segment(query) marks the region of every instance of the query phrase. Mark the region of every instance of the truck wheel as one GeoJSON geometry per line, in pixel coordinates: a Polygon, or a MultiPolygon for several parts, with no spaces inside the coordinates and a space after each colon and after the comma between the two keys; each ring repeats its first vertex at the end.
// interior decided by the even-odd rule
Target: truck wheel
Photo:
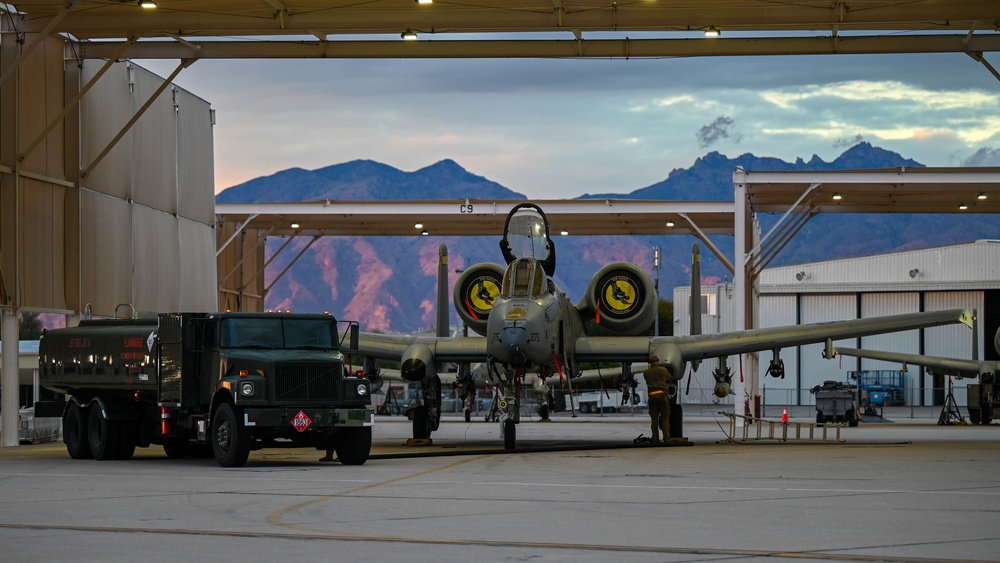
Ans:
{"type": "Polygon", "coordinates": [[[372,441],[372,431],[371,427],[363,427],[359,428],[346,428],[340,430],[340,436],[335,449],[338,458],[341,463],[345,465],[363,465],[367,460],[370,453],[372,441]]]}
{"type": "Polygon", "coordinates": [[[114,455],[114,459],[121,460],[127,460],[132,458],[137,444],[137,440],[138,430],[136,422],[129,420],[117,421],[119,428],[119,441],[114,455]]]}
{"type": "Polygon", "coordinates": [[[859,424],[859,422],[856,411],[853,409],[847,410],[846,416],[849,427],[857,427],[859,424]]]}
{"type": "Polygon", "coordinates": [[[88,419],[88,441],[95,460],[109,460],[114,458],[119,446],[120,429],[117,421],[108,420],[103,414],[99,406],[96,404],[90,407],[90,413],[88,419]]]}
{"type": "Polygon", "coordinates": [[[215,457],[220,466],[227,467],[241,467],[245,465],[250,451],[250,434],[242,424],[240,415],[242,410],[225,401],[219,407],[213,419],[212,432],[212,444],[215,457]]]}
{"type": "Polygon", "coordinates": [[[187,442],[180,440],[167,440],[162,445],[164,451],[168,458],[174,459],[183,458],[187,455],[187,442]]]}
{"type": "Polygon", "coordinates": [[[93,456],[89,445],[87,431],[87,421],[86,410],[74,402],[69,405],[64,416],[63,425],[63,440],[66,445],[68,453],[72,459],[91,459],[93,456]]]}

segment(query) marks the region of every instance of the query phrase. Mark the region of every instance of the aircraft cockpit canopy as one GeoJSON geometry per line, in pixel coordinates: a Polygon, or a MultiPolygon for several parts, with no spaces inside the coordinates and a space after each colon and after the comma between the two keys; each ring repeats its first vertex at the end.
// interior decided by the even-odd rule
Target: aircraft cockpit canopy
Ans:
{"type": "Polygon", "coordinates": [[[527,297],[532,298],[540,296],[546,286],[545,281],[546,277],[541,263],[537,260],[529,258],[516,259],[507,267],[502,281],[501,294],[505,297],[527,297]]]}
{"type": "Polygon", "coordinates": [[[549,235],[548,222],[540,208],[533,204],[519,204],[509,213],[505,226],[504,237],[500,244],[505,259],[509,265],[516,259],[533,259],[539,262],[546,274],[552,275],[555,267],[555,247],[549,235]]]}

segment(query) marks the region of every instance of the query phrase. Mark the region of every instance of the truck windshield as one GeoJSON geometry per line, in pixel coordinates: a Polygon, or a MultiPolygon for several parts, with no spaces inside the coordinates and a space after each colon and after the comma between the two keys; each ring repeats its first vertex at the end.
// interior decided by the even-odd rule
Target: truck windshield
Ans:
{"type": "Polygon", "coordinates": [[[332,320],[318,319],[305,319],[283,318],[277,316],[273,318],[231,318],[222,320],[220,344],[224,348],[267,348],[271,349],[294,348],[310,348],[329,349],[336,348],[336,336],[335,325],[332,320]]]}

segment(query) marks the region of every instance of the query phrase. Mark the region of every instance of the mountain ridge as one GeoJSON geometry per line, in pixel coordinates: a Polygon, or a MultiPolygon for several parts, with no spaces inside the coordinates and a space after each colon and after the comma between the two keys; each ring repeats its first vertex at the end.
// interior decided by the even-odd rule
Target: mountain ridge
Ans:
{"type": "MultiPolygon", "coordinates": [[[[268,308],[302,311],[330,311],[347,320],[359,320],[363,329],[390,332],[412,332],[433,326],[438,246],[444,242],[449,250],[449,283],[453,286],[460,270],[480,262],[503,263],[495,237],[350,237],[323,237],[273,285],[265,300],[268,308]]],[[[258,202],[344,200],[527,199],[525,195],[469,171],[453,160],[445,159],[409,173],[372,160],[356,160],[312,170],[291,168],[228,188],[216,196],[218,202],[258,202]]],[[[969,242],[979,238],[1000,238],[1000,226],[972,214],[956,221],[954,215],[921,215],[919,222],[907,214],[820,214],[809,221],[773,262],[775,266],[969,242]]],[[[924,166],[896,153],[863,142],[850,147],[830,163],[814,155],[807,161],[799,157],[792,162],[745,153],[732,159],[714,150],[695,160],[691,167],[672,169],[664,180],[626,193],[584,194],[577,199],[592,198],[732,201],[733,195],[732,174],[738,165],[749,170],[793,170],[878,169],[924,166]]],[[[559,262],[554,280],[574,301],[581,299],[592,276],[601,266],[614,261],[634,262],[653,276],[652,247],[662,246],[661,297],[671,298],[672,287],[688,285],[690,250],[694,237],[617,235],[604,237],[558,237],[559,262]]],[[[730,274],[711,253],[702,252],[703,284],[719,281],[730,274]]],[[[264,276],[270,284],[306,242],[299,240],[269,264],[264,276]]],[[[710,237],[716,246],[731,253],[732,236],[717,235],[710,237]]],[[[268,252],[271,256],[283,241],[268,240],[268,252]]],[[[765,215],[760,220],[765,231],[777,218],[765,215]]],[[[454,311],[450,308],[451,323],[458,323],[454,311]]]]}

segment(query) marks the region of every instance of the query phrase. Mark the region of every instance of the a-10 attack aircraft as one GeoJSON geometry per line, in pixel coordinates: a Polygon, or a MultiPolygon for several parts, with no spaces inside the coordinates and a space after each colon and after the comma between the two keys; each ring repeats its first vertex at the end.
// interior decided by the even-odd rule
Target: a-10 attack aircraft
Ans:
{"type": "Polygon", "coordinates": [[[638,336],[652,325],[658,306],[656,292],[648,276],[636,265],[622,262],[606,265],[595,274],[581,302],[575,306],[551,280],[556,264],[555,248],[543,210],[533,203],[517,204],[507,216],[500,247],[507,266],[483,263],[467,268],[457,280],[452,299],[460,317],[479,337],[360,334],[357,354],[364,357],[365,371],[376,379],[375,359],[399,360],[401,378],[421,386],[422,402],[413,410],[413,438],[426,439],[439,426],[441,397],[440,365],[453,362],[459,366],[456,387],[468,402],[476,389],[469,365],[482,362],[493,384],[499,389],[501,434],[506,449],[515,449],[521,384],[529,371],[544,377],[578,377],[582,362],[623,363],[620,385],[633,387],[633,374],[623,364],[647,361],[653,353],[672,376],[670,432],[677,433],[682,427],[681,406],[676,404],[676,388],[687,367],[708,358],[720,358],[720,367],[714,371],[716,396],[725,397],[731,393],[732,371],[725,365],[728,356],[766,350],[773,351],[769,374],[784,375],[778,351],[786,347],[957,323],[969,324],[969,312],[962,309],[712,334],[681,336],[638,336]],[[585,323],[595,322],[616,336],[586,336],[585,323]]]}
{"type": "MultiPolygon", "coordinates": [[[[1000,401],[1000,390],[996,384],[996,378],[1000,371],[1000,361],[979,360],[978,345],[978,320],[973,310],[972,360],[866,349],[834,347],[829,340],[824,356],[831,360],[838,355],[851,356],[900,363],[905,371],[907,365],[918,365],[927,368],[930,374],[948,375],[960,378],[979,378],[978,399],[971,392],[968,407],[973,424],[990,424],[994,417],[996,408],[1000,401]]],[[[995,350],[1000,356],[1000,329],[998,329],[994,339],[995,350]]]]}

